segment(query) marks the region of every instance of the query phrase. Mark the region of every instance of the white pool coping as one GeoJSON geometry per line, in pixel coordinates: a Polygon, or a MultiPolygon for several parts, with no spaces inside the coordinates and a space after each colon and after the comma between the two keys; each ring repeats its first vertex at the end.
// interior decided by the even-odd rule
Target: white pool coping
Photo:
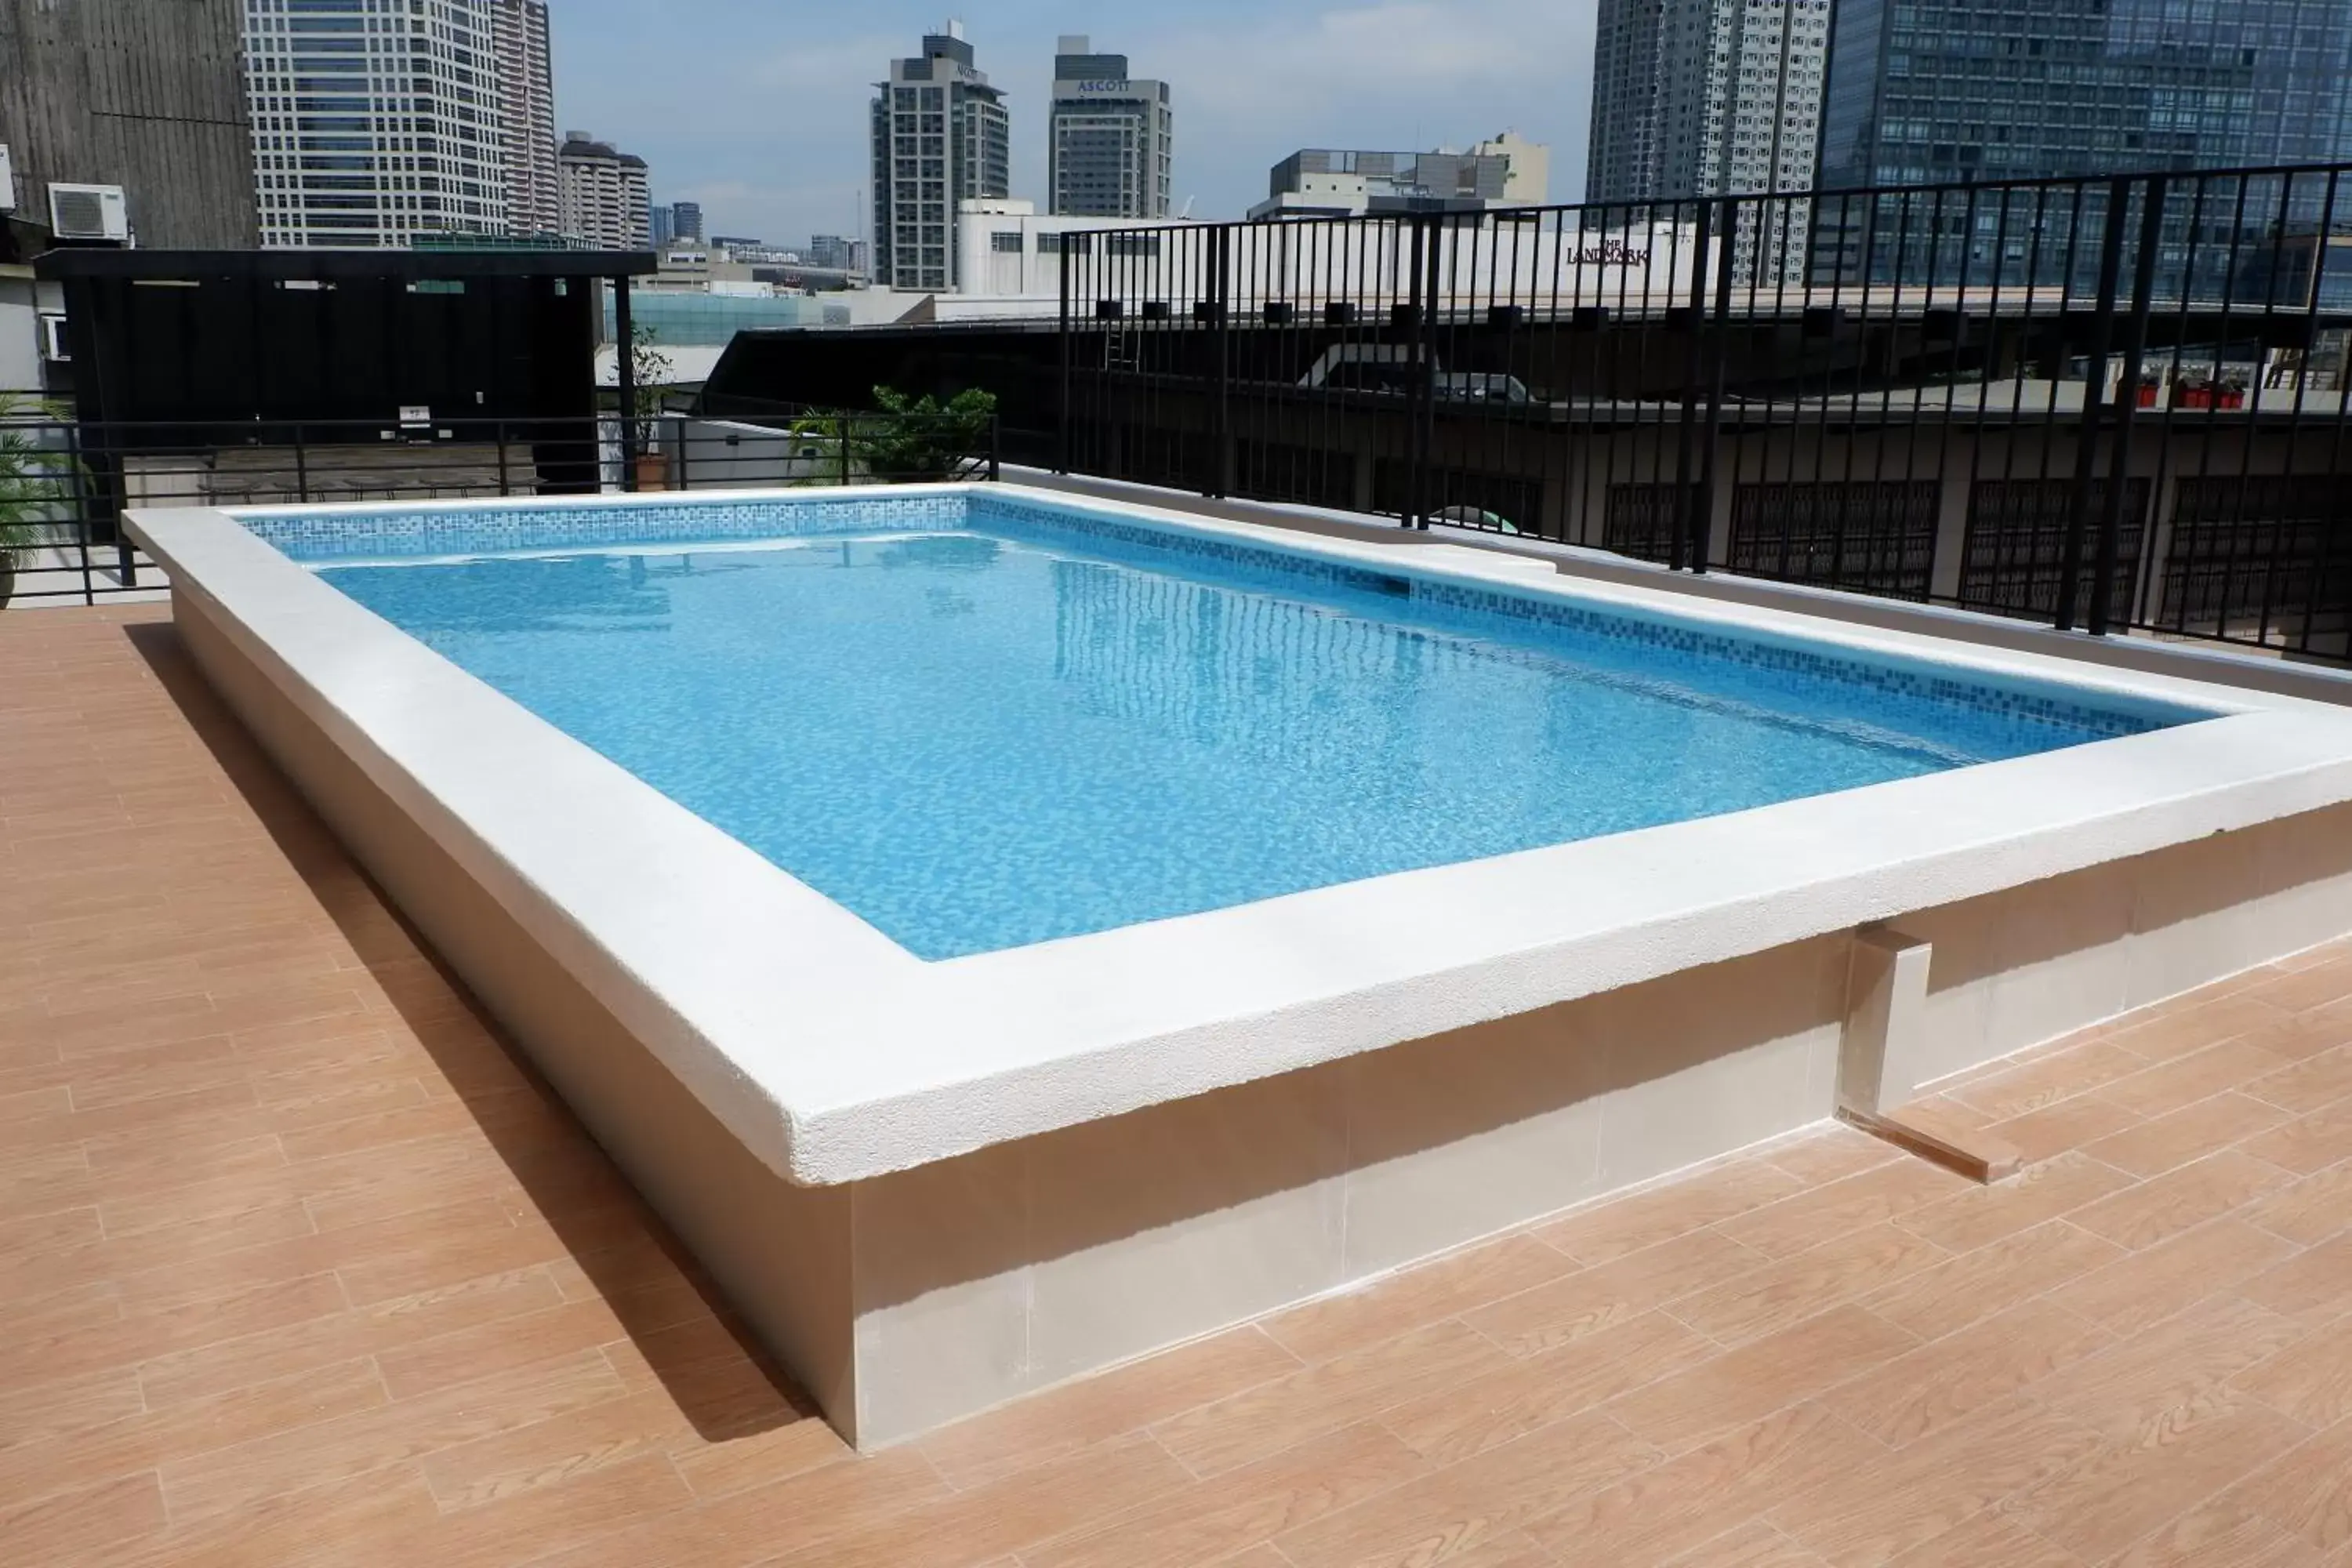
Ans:
{"type": "MultiPolygon", "coordinates": [[[[2352,710],[1623,584],[1557,577],[1484,552],[1354,542],[1013,486],[944,486],[1257,543],[1418,577],[1472,583],[1851,652],[1927,658],[1964,672],[2060,682],[2084,692],[2189,704],[2224,715],[2209,721],[1635,832],[1383,877],[1013,950],[927,963],[638,779],[433,652],[215,510],[132,510],[130,529],[190,598],[768,1166],[796,1184],[846,1183],[1515,1014],[2352,799],[2352,710]]],[[[522,501],[535,508],[909,495],[909,486],[522,501]]],[[[478,511],[499,503],[467,500],[421,506],[299,507],[288,512],[478,511]]]]}

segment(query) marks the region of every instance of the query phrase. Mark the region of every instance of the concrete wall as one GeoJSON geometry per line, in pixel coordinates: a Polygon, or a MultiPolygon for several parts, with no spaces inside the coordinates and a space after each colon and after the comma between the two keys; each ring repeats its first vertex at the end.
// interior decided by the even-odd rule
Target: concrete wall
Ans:
{"type": "Polygon", "coordinates": [[[36,282],[28,276],[15,276],[15,269],[0,268],[0,393],[34,393],[44,388],[44,364],[39,353],[39,329],[36,282]]]}
{"type": "Polygon", "coordinates": [[[11,144],[23,217],[47,227],[48,183],[121,184],[139,245],[152,248],[252,248],[258,240],[253,157],[241,58],[244,7],[232,0],[0,0],[0,141],[11,144]]]}

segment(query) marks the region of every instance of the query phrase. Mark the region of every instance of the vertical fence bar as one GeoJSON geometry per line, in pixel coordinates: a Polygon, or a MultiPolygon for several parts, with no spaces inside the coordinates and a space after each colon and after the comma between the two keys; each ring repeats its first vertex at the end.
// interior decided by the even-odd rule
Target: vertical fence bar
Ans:
{"type": "Polygon", "coordinates": [[[81,426],[79,418],[66,427],[69,464],[68,474],[73,486],[76,549],[86,607],[96,603],[89,565],[89,544],[92,533],[91,507],[94,488],[82,462],[81,426]]]}
{"type": "MultiPolygon", "coordinates": [[[[1711,318],[1705,327],[1707,366],[1706,406],[1701,472],[1697,492],[1692,500],[1693,531],[1689,543],[1691,571],[1703,574],[1707,569],[1722,434],[1722,413],[1725,395],[1733,268],[1732,249],[1738,231],[1738,199],[1727,197],[1721,203],[1723,218],[1711,318]]],[[[1703,246],[1699,264],[1703,270],[1706,263],[1703,246]]],[[[1701,330],[1696,317],[1693,329],[1701,330]]]]}
{"type": "Polygon", "coordinates": [[[1433,269],[1434,237],[1429,215],[1414,215],[1411,219],[1411,275],[1409,282],[1410,339],[1408,374],[1410,431],[1407,483],[1401,525],[1407,528],[1426,526],[1429,442],[1433,419],[1424,416],[1433,400],[1434,380],[1427,324],[1434,305],[1427,282],[1433,269]]]}
{"type": "MultiPolygon", "coordinates": [[[[2148,176],[2142,192],[2143,205],[2123,372],[2114,419],[2114,433],[2087,629],[2092,636],[2105,636],[2113,612],[2113,582],[2119,556],[2121,521],[2131,462],[2131,448],[2144,363],[2167,185],[2165,175],[2148,176]]],[[[2110,227],[2120,229],[2121,212],[2110,211],[2110,227]]]]}
{"type": "Polygon", "coordinates": [[[1703,371],[1701,337],[1707,303],[1706,284],[1713,204],[1704,200],[1697,203],[1689,287],[1685,313],[1685,372],[1681,400],[1673,538],[1668,550],[1668,566],[1678,571],[1685,565],[1685,548],[1696,529],[1690,515],[1696,502],[1693,492],[1697,414],[1703,371]]]}
{"type": "Polygon", "coordinates": [[[613,279],[615,308],[616,377],[619,404],[619,444],[622,490],[632,493],[636,488],[635,463],[635,424],[636,413],[630,279],[625,274],[613,279]]]}
{"type": "Polygon", "coordinates": [[[1216,356],[1216,402],[1212,417],[1212,446],[1208,460],[1216,463],[1209,494],[1219,497],[1233,494],[1233,224],[1218,224],[1210,253],[1214,275],[1209,285],[1209,317],[1216,356]]]}
{"type": "MultiPolygon", "coordinates": [[[[2084,404],[2078,432],[2074,487],[2062,559],[2055,629],[2074,630],[2078,617],[2079,581],[2085,551],[2091,487],[2096,473],[2095,450],[2102,415],[2119,279],[2124,214],[2128,203],[2129,183],[2119,177],[2110,183],[2105,212],[2090,352],[2086,354],[2084,404]]],[[[2053,383],[2053,423],[2056,399],[2053,383]]]]}

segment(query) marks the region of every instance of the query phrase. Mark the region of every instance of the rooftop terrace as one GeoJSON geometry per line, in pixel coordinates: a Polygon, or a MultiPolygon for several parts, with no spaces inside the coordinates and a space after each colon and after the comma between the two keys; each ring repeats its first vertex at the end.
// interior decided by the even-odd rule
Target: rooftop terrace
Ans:
{"type": "Polygon", "coordinates": [[[23,1563],[889,1564],[891,1568],[1630,1564],[2352,1565],[2352,942],[2266,968],[1952,1083],[1912,1113],[1958,1143],[2000,1142],[2031,1163],[2011,1181],[1985,1187],[1832,1126],[881,1451],[854,1456],[715,1304],[716,1295],[572,1118],[439,969],[197,676],[160,607],[129,606],[0,616],[0,1541],[23,1563]]]}

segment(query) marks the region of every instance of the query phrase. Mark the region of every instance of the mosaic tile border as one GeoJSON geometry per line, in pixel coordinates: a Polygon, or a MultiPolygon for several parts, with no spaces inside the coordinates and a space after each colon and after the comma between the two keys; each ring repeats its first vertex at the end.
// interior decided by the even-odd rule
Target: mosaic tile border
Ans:
{"type": "Polygon", "coordinates": [[[1178,553],[1242,572],[1286,577],[1340,590],[1410,599],[1425,613],[1505,619],[1629,646],[1643,646],[1787,678],[1864,687],[1881,694],[2105,738],[2127,736],[2210,715],[2121,696],[2095,704],[2057,688],[2022,679],[1948,675],[1925,660],[1852,658],[1797,645],[1765,633],[1729,633],[1532,595],[1378,569],[1194,531],[982,491],[893,497],[778,497],[729,501],[686,500],[554,506],[504,502],[472,508],[252,516],[232,513],[243,526],[294,560],[309,563],[640,543],[675,547],[755,539],[966,527],[976,522],[1015,537],[1024,533],[1178,553]]]}
{"type": "Polygon", "coordinates": [[[242,526],[291,558],[309,564],[348,560],[484,553],[520,549],[542,550],[630,543],[690,545],[772,537],[961,527],[965,518],[964,497],[951,493],[904,497],[798,499],[551,506],[507,503],[459,510],[392,510],[343,513],[257,516],[231,513],[242,526]]]}
{"type": "Polygon", "coordinates": [[[1867,687],[1889,696],[1996,714],[2012,720],[2117,739],[2211,715],[2118,697],[2109,705],[2094,705],[2068,693],[2011,679],[1957,677],[1891,655],[1884,663],[1792,646],[1761,634],[1732,634],[1496,589],[1374,570],[1191,532],[979,496],[973,512],[993,528],[1004,524],[1071,537],[1094,537],[1205,558],[1235,567],[1327,583],[1338,587],[1411,598],[1417,605],[1542,625],[1576,635],[1663,648],[1697,658],[1738,664],[1778,674],[1867,687]]]}

